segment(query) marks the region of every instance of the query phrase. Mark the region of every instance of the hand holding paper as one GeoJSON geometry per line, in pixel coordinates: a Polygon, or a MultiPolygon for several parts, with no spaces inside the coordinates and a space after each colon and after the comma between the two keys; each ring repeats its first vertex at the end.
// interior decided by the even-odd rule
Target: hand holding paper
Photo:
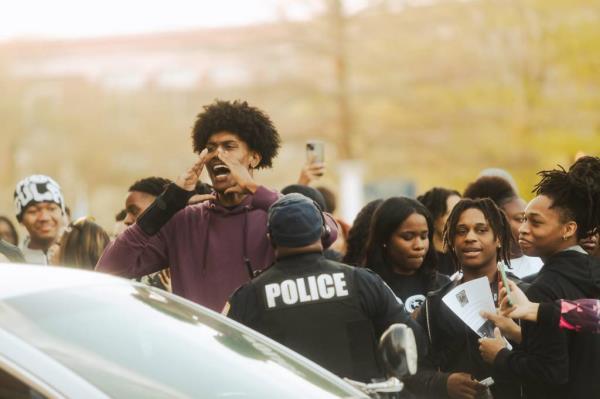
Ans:
{"type": "MultiPolygon", "coordinates": [[[[487,314],[496,315],[496,310],[488,278],[482,277],[462,284],[454,288],[442,298],[443,302],[467,325],[482,338],[494,338],[494,322],[481,316],[482,312],[487,314]]],[[[503,337],[503,347],[513,348],[503,337]]],[[[520,337],[520,328],[518,334],[520,337]]]]}
{"type": "Polygon", "coordinates": [[[481,337],[493,337],[494,326],[492,322],[480,316],[480,312],[485,311],[493,314],[496,311],[488,278],[482,277],[459,285],[453,289],[442,298],[443,302],[466,324],[481,337]]]}
{"type": "Polygon", "coordinates": [[[481,355],[485,362],[489,363],[493,363],[499,351],[506,347],[507,343],[501,334],[499,329],[495,327],[494,332],[494,338],[482,338],[479,340],[480,344],[479,348],[481,355]]]}
{"type": "Polygon", "coordinates": [[[501,333],[506,337],[507,337],[514,342],[519,343],[522,341],[521,328],[514,320],[509,317],[504,316],[499,312],[490,313],[485,311],[481,313],[484,318],[493,322],[496,327],[500,329],[501,333]]]}

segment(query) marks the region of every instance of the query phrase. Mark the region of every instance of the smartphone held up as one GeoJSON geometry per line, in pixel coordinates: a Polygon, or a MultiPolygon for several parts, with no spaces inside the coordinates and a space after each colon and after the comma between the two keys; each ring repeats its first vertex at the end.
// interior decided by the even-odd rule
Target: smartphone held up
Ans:
{"type": "MultiPolygon", "coordinates": [[[[314,164],[324,164],[325,148],[325,144],[323,141],[311,140],[312,141],[307,141],[306,146],[306,150],[307,162],[314,164]]],[[[322,172],[316,175],[318,176],[322,176],[322,172]]]]}
{"type": "Polygon", "coordinates": [[[324,163],[324,156],[325,142],[320,141],[311,140],[313,141],[307,141],[306,146],[307,161],[314,163],[324,163]]]}
{"type": "Polygon", "coordinates": [[[510,287],[508,283],[508,280],[504,263],[502,262],[498,262],[497,267],[500,273],[502,281],[503,286],[506,290],[506,294],[508,301],[509,306],[513,307],[513,302],[511,296],[510,287]]]}

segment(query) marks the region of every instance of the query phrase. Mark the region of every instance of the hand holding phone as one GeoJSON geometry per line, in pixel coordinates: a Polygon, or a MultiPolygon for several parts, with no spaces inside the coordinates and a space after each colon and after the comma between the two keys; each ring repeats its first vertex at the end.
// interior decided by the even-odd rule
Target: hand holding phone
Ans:
{"type": "Polygon", "coordinates": [[[500,310],[503,315],[513,318],[517,318],[536,322],[539,305],[540,304],[531,302],[516,284],[509,280],[507,286],[500,291],[500,296],[501,300],[500,305],[500,310]],[[506,297],[507,289],[508,287],[511,291],[513,305],[508,305],[508,298],[506,297]]]}
{"type": "Polygon", "coordinates": [[[325,146],[324,142],[312,140],[306,143],[306,147],[307,161],[311,163],[324,163],[324,146],[325,146]]]}

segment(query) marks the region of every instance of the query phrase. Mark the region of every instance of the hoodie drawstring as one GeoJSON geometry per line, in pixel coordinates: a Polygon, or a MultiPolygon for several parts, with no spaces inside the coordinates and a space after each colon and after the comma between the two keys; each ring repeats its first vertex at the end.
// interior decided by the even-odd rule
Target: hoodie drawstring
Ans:
{"type": "Polygon", "coordinates": [[[209,231],[210,227],[211,215],[212,212],[210,208],[211,204],[207,209],[207,215],[208,213],[207,219],[205,224],[204,241],[203,255],[202,268],[202,274],[205,274],[207,267],[207,263],[209,244],[209,240],[210,236],[209,231]]]}
{"type": "Polygon", "coordinates": [[[248,256],[247,246],[248,234],[247,228],[248,218],[248,214],[249,210],[248,207],[244,207],[244,214],[243,235],[242,239],[243,245],[243,260],[247,270],[250,280],[254,279],[255,274],[252,267],[251,262],[248,256]]]}
{"type": "MultiPolygon", "coordinates": [[[[254,272],[248,253],[248,215],[250,207],[244,205],[244,217],[242,233],[243,235],[242,239],[243,261],[250,280],[258,274],[254,272]]],[[[210,233],[210,224],[212,213],[214,210],[214,204],[210,204],[207,209],[208,215],[205,225],[203,257],[202,264],[202,273],[206,274],[208,256],[210,233]]]]}

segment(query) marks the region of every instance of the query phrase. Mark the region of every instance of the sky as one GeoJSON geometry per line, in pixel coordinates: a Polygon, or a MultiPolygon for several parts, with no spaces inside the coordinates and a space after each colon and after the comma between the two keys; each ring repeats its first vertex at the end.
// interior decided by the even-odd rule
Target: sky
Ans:
{"type": "MultiPolygon", "coordinates": [[[[306,18],[319,9],[324,0],[0,0],[0,40],[6,40],[22,38],[69,38],[94,37],[165,31],[183,30],[193,28],[245,25],[277,20],[283,15],[293,19],[306,18]]],[[[356,9],[367,0],[345,0],[349,10],[356,9]]]]}

